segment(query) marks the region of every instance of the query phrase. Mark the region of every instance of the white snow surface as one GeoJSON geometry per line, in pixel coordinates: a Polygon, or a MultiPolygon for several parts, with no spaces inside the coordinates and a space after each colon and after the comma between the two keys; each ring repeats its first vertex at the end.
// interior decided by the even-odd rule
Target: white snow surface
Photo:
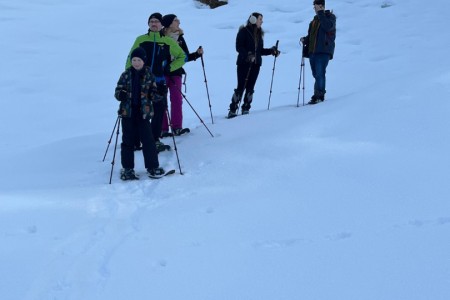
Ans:
{"type": "MultiPolygon", "coordinates": [[[[2,107],[0,122],[0,298],[5,300],[52,299],[88,300],[155,299],[245,299],[450,300],[450,209],[449,158],[450,68],[446,12],[450,11],[450,1],[380,1],[368,0],[326,1],[337,16],[336,53],[327,70],[327,101],[314,106],[303,106],[303,89],[299,87],[301,64],[300,37],[305,35],[314,13],[311,1],[230,0],[228,5],[213,10],[187,0],[117,1],[1,0],[0,5],[0,91],[2,107]],[[202,44],[213,119],[210,112],[201,60],[187,63],[187,98],[200,117],[184,102],[184,125],[191,128],[191,133],[176,139],[182,175],[174,151],[160,153],[160,164],[167,169],[177,169],[177,174],[158,180],[146,179],[141,152],[135,153],[139,181],[123,182],[119,179],[121,148],[118,144],[112,180],[109,184],[116,134],[112,134],[118,103],[112,94],[134,39],[147,31],[147,16],[156,11],[178,15],[191,52],[202,44]],[[272,56],[264,57],[250,115],[229,120],[225,118],[236,81],[235,35],[253,10],[264,14],[265,46],[270,48],[278,39],[281,53],[276,62],[272,56]],[[272,73],[274,73],[270,110],[267,110],[272,73]],[[111,134],[112,139],[106,160],[102,162],[111,134]]],[[[308,59],[305,60],[305,102],[314,89],[308,59]]],[[[173,146],[172,139],[162,140],[173,146]]]]}

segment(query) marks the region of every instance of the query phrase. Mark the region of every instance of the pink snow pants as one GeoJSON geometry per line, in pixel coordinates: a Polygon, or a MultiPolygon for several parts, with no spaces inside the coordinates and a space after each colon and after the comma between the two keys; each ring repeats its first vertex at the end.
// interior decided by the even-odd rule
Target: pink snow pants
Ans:
{"type": "MultiPolygon", "coordinates": [[[[183,99],[181,94],[182,84],[182,76],[165,76],[167,85],[170,95],[170,116],[173,128],[176,129],[182,129],[183,114],[182,113],[182,101],[183,99]]],[[[169,131],[169,126],[167,116],[167,114],[164,114],[162,127],[162,131],[169,131]]]]}

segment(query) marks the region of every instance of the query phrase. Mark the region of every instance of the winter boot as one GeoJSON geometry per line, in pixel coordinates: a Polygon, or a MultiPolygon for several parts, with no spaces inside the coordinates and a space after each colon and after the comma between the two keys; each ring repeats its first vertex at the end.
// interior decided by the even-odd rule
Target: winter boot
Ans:
{"type": "Polygon", "coordinates": [[[324,99],[324,95],[325,93],[321,91],[315,90],[314,94],[311,98],[311,100],[307,103],[312,105],[315,104],[316,104],[320,102],[323,102],[325,98],[324,99]]]}
{"type": "Polygon", "coordinates": [[[156,141],[155,142],[156,148],[158,153],[168,150],[170,150],[170,146],[166,145],[158,140],[156,141]]]}
{"type": "Polygon", "coordinates": [[[232,98],[229,109],[228,118],[232,118],[236,116],[237,114],[237,110],[242,97],[242,92],[235,89],[232,98]]]}
{"type": "Polygon", "coordinates": [[[120,179],[125,181],[128,180],[135,180],[139,179],[136,175],[133,169],[129,168],[123,168],[125,169],[121,169],[120,175],[120,179]]]}
{"type": "Polygon", "coordinates": [[[147,169],[148,176],[153,177],[160,177],[164,175],[165,174],[165,170],[163,168],[159,167],[151,169],[149,169],[151,168],[147,169]]]}
{"type": "Polygon", "coordinates": [[[244,103],[242,106],[242,115],[250,114],[249,113],[249,111],[251,107],[251,105],[253,98],[254,91],[246,91],[244,98],[244,103]]]}

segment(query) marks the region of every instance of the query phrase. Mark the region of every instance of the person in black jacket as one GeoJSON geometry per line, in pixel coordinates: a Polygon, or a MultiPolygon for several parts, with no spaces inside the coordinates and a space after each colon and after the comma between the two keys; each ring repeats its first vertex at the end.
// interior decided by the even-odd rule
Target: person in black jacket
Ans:
{"type": "MultiPolygon", "coordinates": [[[[172,130],[172,134],[177,135],[189,132],[189,128],[183,128],[183,120],[182,105],[183,99],[181,90],[182,86],[182,75],[186,73],[182,67],[171,72],[166,72],[165,75],[167,85],[170,95],[170,111],[172,130]]],[[[163,31],[164,35],[170,37],[175,41],[176,41],[186,54],[187,62],[196,60],[203,54],[203,50],[200,46],[195,52],[190,53],[184,37],[184,31],[179,27],[180,23],[179,18],[174,14],[167,14],[162,19],[162,24],[164,27],[163,31]]],[[[162,126],[162,131],[161,136],[164,137],[169,136],[169,124],[167,114],[164,114],[162,126]]]]}
{"type": "Polygon", "coordinates": [[[237,111],[243,95],[244,95],[244,99],[242,107],[242,114],[248,114],[253,100],[254,89],[259,73],[262,62],[262,56],[271,55],[278,56],[280,53],[276,47],[268,48],[264,48],[264,44],[263,40],[264,32],[261,27],[263,22],[263,15],[257,12],[253,12],[250,16],[245,26],[241,26],[237,34],[236,41],[236,51],[238,52],[237,63],[237,87],[234,91],[229,108],[228,118],[232,118],[236,116],[238,112],[237,111]]]}
{"type": "Polygon", "coordinates": [[[130,60],[131,66],[122,73],[115,89],[115,98],[120,101],[119,111],[117,112],[121,115],[122,121],[121,162],[123,167],[120,174],[121,180],[133,180],[138,179],[134,171],[134,142],[138,136],[142,142],[145,167],[149,175],[156,176],[162,176],[165,172],[159,165],[157,151],[150,124],[150,119],[154,117],[154,112],[152,102],[156,97],[163,97],[156,94],[157,87],[154,75],[151,73],[150,68],[144,65],[147,60],[146,52],[143,48],[139,47],[133,50],[130,55],[130,60]]]}
{"type": "Polygon", "coordinates": [[[313,4],[316,15],[310,23],[308,30],[308,35],[300,39],[301,43],[303,43],[303,56],[309,58],[312,74],[315,79],[314,90],[314,94],[308,104],[315,104],[325,100],[326,86],[326,69],[329,61],[333,58],[335,46],[336,26],[336,16],[330,11],[325,9],[325,0],[314,0],[313,4]]]}

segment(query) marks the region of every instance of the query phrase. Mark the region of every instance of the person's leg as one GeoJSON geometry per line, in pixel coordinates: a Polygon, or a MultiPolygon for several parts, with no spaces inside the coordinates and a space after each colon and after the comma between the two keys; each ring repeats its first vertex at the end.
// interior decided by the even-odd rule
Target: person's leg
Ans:
{"type": "Polygon", "coordinates": [[[149,121],[144,119],[139,119],[139,135],[142,142],[142,148],[145,166],[146,169],[153,169],[159,167],[158,155],[156,147],[154,138],[153,137],[151,125],[149,121]]]}
{"type": "Polygon", "coordinates": [[[314,71],[315,83],[314,87],[315,93],[319,100],[324,100],[324,95],[326,91],[326,70],[329,60],[329,55],[325,54],[315,54],[314,57],[315,57],[314,62],[314,71]]]}
{"type": "Polygon", "coordinates": [[[156,142],[157,141],[158,141],[161,135],[162,121],[167,107],[166,105],[166,101],[159,101],[157,102],[153,102],[154,114],[151,121],[152,134],[156,142]]]}
{"type": "Polygon", "coordinates": [[[182,85],[182,76],[170,76],[170,83],[169,87],[171,104],[171,119],[172,125],[174,129],[183,129],[183,123],[182,125],[183,118],[182,108],[183,98],[181,93],[182,85]]]}
{"type": "Polygon", "coordinates": [[[134,126],[132,118],[122,118],[122,132],[121,155],[121,164],[124,169],[134,169],[134,153],[135,133],[134,126]]]}
{"type": "Polygon", "coordinates": [[[251,70],[250,71],[249,75],[245,89],[244,102],[242,106],[242,110],[243,114],[248,114],[249,111],[251,107],[251,104],[253,100],[254,89],[260,70],[260,66],[258,65],[253,65],[251,70]]]}

